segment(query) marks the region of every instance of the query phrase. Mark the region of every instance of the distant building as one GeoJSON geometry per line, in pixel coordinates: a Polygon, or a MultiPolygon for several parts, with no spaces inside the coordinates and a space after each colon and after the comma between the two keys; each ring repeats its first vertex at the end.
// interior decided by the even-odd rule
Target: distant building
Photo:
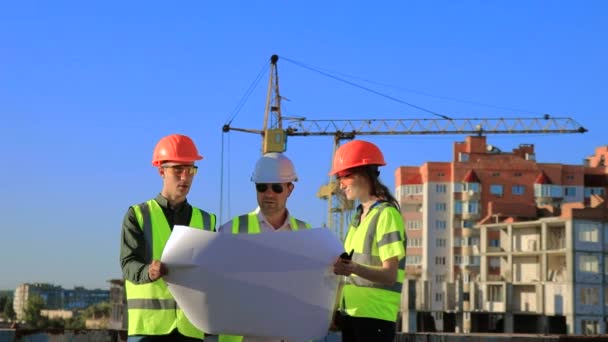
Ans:
{"type": "Polygon", "coordinates": [[[88,290],[81,287],[77,287],[72,290],[68,290],[64,289],[60,286],[42,283],[25,283],[20,285],[15,289],[13,301],[13,306],[17,319],[21,320],[24,319],[24,313],[29,299],[33,296],[39,296],[45,301],[45,310],[74,310],[83,309],[89,306],[97,303],[109,301],[109,291],[100,289],[88,290]]]}
{"type": "Polygon", "coordinates": [[[72,310],[83,309],[95,304],[103,302],[109,302],[110,294],[108,290],[96,289],[89,290],[82,287],[76,287],[71,290],[66,289],[63,293],[63,308],[67,310],[72,310]]]}
{"type": "Polygon", "coordinates": [[[608,156],[608,147],[598,147],[593,156],[586,159],[584,165],[567,165],[555,163],[537,163],[533,145],[524,144],[508,153],[488,144],[484,136],[470,136],[463,142],[455,142],[452,162],[429,162],[419,166],[403,166],[396,170],[396,197],[400,203],[406,227],[407,241],[406,272],[408,281],[404,282],[402,323],[404,331],[505,332],[546,332],[545,323],[569,333],[605,332],[604,304],[608,310],[608,293],[604,293],[605,284],[603,263],[608,262],[605,256],[608,251],[608,210],[604,203],[608,181],[605,161],[608,156]],[[581,265],[594,272],[575,272],[581,265]],[[581,235],[595,242],[581,242],[581,235]],[[549,293],[561,295],[549,298],[549,293]]]}
{"type": "Polygon", "coordinates": [[[30,284],[26,283],[20,285],[15,289],[13,301],[13,306],[17,319],[20,320],[24,319],[24,315],[29,299],[34,296],[39,296],[45,301],[45,309],[50,310],[57,310],[62,309],[62,290],[61,286],[43,283],[38,283],[30,284]]]}

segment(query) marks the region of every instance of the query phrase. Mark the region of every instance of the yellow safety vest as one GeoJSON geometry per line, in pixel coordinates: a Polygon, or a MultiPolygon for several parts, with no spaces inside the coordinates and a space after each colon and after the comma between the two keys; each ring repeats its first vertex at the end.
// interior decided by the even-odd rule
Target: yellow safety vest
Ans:
{"type": "Polygon", "coordinates": [[[386,202],[381,202],[374,206],[358,227],[350,226],[345,242],[345,250],[349,252],[354,249],[352,260],[360,264],[376,267],[382,267],[381,251],[385,254],[398,256],[400,260],[396,283],[391,286],[382,285],[354,275],[347,277],[342,292],[342,308],[349,316],[379,319],[393,322],[397,320],[400,304],[405,265],[405,236],[402,216],[399,211],[386,202]],[[390,227],[382,227],[381,232],[377,232],[379,225],[385,225],[389,223],[390,227]]]}
{"type": "MultiPolygon", "coordinates": [[[[250,213],[232,218],[232,234],[257,234],[262,233],[258,219],[258,215],[255,211],[250,213]]],[[[290,225],[294,231],[301,229],[310,229],[311,225],[300,220],[290,217],[290,225]]],[[[218,342],[243,342],[243,336],[229,335],[219,335],[218,342]]]]}
{"type": "MultiPolygon", "coordinates": [[[[128,280],[125,282],[127,299],[128,315],[128,335],[167,335],[177,328],[180,333],[186,336],[203,339],[204,333],[192,325],[178,306],[168,289],[165,282],[162,278],[153,282],[142,284],[136,284],[128,280]]],[[[160,260],[164,248],[171,234],[171,229],[159,204],[154,200],[150,200],[142,204],[133,207],[139,226],[143,231],[146,244],[147,260],[160,260]]],[[[210,231],[215,231],[216,216],[200,209],[193,207],[189,226],[210,231]]]]}

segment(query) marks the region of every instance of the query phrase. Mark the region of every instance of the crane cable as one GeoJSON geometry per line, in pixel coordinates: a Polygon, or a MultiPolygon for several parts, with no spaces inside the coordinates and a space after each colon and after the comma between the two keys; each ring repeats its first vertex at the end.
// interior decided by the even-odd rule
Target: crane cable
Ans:
{"type": "MultiPolygon", "coordinates": [[[[435,95],[430,93],[409,88],[405,88],[400,86],[379,82],[356,76],[323,68],[315,67],[317,68],[310,67],[310,68],[319,70],[328,73],[332,73],[343,77],[362,81],[371,84],[387,88],[391,88],[404,91],[418,95],[442,100],[449,101],[471,105],[509,111],[540,115],[545,114],[542,112],[503,106],[462,99],[447,96],[435,95]]],[[[290,59],[283,57],[282,58],[293,63],[290,59]]]]}
{"type": "MultiPolygon", "coordinates": [[[[219,222],[223,222],[224,206],[224,185],[225,181],[224,178],[225,168],[227,173],[226,182],[227,188],[226,192],[227,202],[227,211],[228,217],[230,217],[231,211],[230,203],[231,203],[230,195],[231,191],[230,186],[230,138],[226,143],[225,135],[222,131],[221,147],[220,188],[219,222]]],[[[249,86],[243,96],[229,115],[228,119],[226,120],[226,124],[229,126],[239,113],[259,83],[265,73],[269,67],[269,63],[265,62],[253,81],[249,86]]]]}
{"type": "Polygon", "coordinates": [[[285,57],[281,57],[282,59],[287,61],[295,65],[299,66],[308,70],[316,72],[328,77],[366,91],[377,95],[391,100],[395,102],[400,103],[431,114],[447,120],[451,120],[451,118],[447,116],[427,109],[410,103],[395,97],[380,92],[370,88],[336,76],[329,73],[312,67],[297,61],[285,57]]]}
{"type": "Polygon", "coordinates": [[[225,122],[229,125],[236,117],[240,112],[242,108],[247,101],[250,96],[259,83],[265,73],[269,67],[269,65],[266,61],[263,66],[260,70],[255,78],[249,86],[245,93],[241,99],[237,104],[231,113],[228,120],[225,122]]]}

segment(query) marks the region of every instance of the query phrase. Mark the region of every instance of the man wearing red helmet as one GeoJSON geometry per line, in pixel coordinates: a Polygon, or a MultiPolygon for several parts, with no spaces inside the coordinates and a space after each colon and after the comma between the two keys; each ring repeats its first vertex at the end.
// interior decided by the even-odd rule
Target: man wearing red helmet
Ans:
{"type": "Polygon", "coordinates": [[[337,257],[333,272],[346,277],[340,300],[340,328],[342,332],[342,341],[370,341],[385,342],[393,341],[396,331],[396,322],[400,304],[405,262],[405,240],[404,225],[398,203],[387,188],[379,179],[379,167],[387,164],[378,146],[366,141],[354,140],[343,145],[336,151],[330,175],[334,175],[338,178],[341,190],[348,200],[357,200],[360,204],[348,230],[345,242],[345,249],[350,255],[337,257]]]}
{"type": "Polygon", "coordinates": [[[162,138],[155,147],[152,163],[156,168],[163,181],[161,193],[155,198],[129,208],[123,221],[121,239],[120,260],[124,278],[127,297],[128,317],[128,341],[201,341],[205,334],[191,324],[176,303],[162,278],[168,271],[160,261],[163,249],[171,234],[174,225],[183,225],[215,232],[216,216],[190,205],[186,199],[197,171],[195,161],[203,159],[191,138],[183,135],[174,134],[162,138]]]}

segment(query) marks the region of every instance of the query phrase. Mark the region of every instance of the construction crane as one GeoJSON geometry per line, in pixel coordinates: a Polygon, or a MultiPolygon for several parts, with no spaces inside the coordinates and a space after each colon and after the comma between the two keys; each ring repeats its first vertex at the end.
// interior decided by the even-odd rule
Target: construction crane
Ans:
{"type": "MultiPolygon", "coordinates": [[[[280,57],[273,55],[270,60],[270,75],[268,85],[263,125],[262,129],[253,129],[232,127],[229,123],[223,126],[223,132],[236,131],[259,134],[262,136],[262,152],[284,152],[286,148],[287,136],[333,136],[332,159],[342,140],[349,140],[361,135],[429,135],[436,134],[451,135],[524,134],[552,134],[585,133],[586,129],[570,117],[553,117],[547,114],[539,118],[449,118],[440,114],[440,118],[402,119],[310,120],[303,118],[282,116],[277,62],[280,57]]],[[[330,177],[328,183],[321,186],[317,193],[317,197],[328,201],[328,219],[327,226],[342,238],[344,237],[345,214],[353,209],[353,203],[339,196],[339,186],[335,177],[330,177]]]]}

